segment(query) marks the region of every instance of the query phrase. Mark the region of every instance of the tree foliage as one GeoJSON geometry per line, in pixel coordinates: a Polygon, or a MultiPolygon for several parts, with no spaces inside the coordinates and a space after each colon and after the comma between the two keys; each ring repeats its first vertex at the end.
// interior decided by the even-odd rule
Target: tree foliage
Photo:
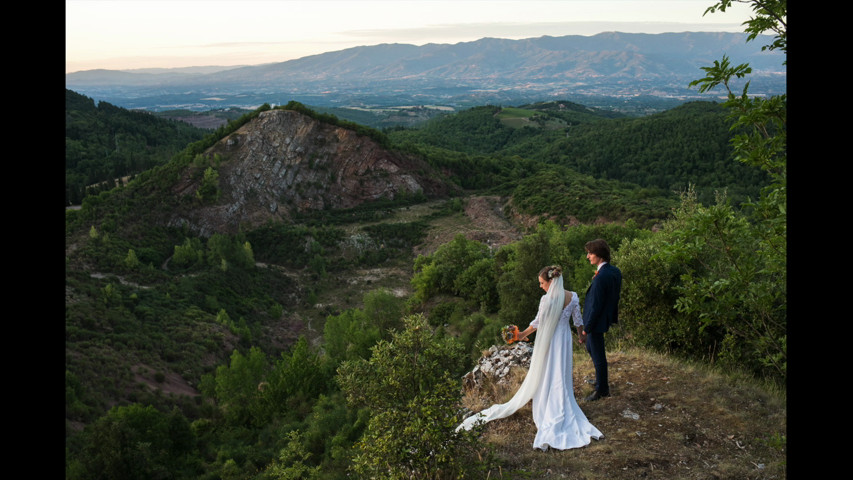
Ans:
{"type": "Polygon", "coordinates": [[[691,195],[685,195],[682,205],[656,235],[629,243],[618,252],[625,281],[623,307],[620,313],[625,327],[638,343],[681,356],[716,363],[727,368],[747,370],[768,378],[784,379],[786,375],[786,272],[778,251],[761,247],[764,225],[755,223],[721,199],[715,206],[703,207],[691,195]]]}
{"type": "Polygon", "coordinates": [[[128,479],[169,479],[196,478],[200,471],[200,465],[195,437],[186,418],[177,410],[165,413],[149,405],[132,404],[127,406],[117,406],[88,427],[85,433],[85,454],[79,457],[79,462],[67,469],[72,478],[110,480],[119,478],[128,479]]]}
{"type": "MultiPolygon", "coordinates": [[[[619,253],[625,256],[626,300],[625,318],[633,325],[632,332],[640,342],[693,357],[698,357],[731,368],[739,368],[785,383],[787,374],[786,163],[786,95],[764,99],[748,97],[748,82],[739,96],[730,89],[731,79],[747,76],[752,70],[745,64],[733,66],[727,57],[704,69],[707,77],[691,82],[705,92],[721,85],[727,92],[726,106],[733,129],[740,132],[731,139],[735,159],[766,172],[772,180],[761,192],[760,198],[735,209],[721,195],[715,205],[706,207],[698,204],[694,195],[686,195],[674,217],[655,238],[632,243],[619,253]],[[664,311],[669,304],[676,309],[672,312],[664,311]],[[640,275],[647,275],[642,281],[633,280],[640,275]]],[[[786,1],[750,1],[758,15],[747,23],[751,36],[769,29],[777,33],[776,41],[768,47],[786,49],[786,1]]],[[[733,2],[723,1],[708,9],[724,11],[733,2]]]]}
{"type": "Polygon", "coordinates": [[[522,214],[530,215],[543,219],[551,219],[563,224],[575,223],[579,222],[587,224],[602,220],[617,222],[633,221],[643,227],[651,227],[666,217],[677,204],[677,198],[674,193],[656,188],[640,188],[633,184],[609,180],[596,179],[566,167],[555,165],[542,170],[531,176],[519,181],[517,186],[512,192],[512,209],[522,214]]]}
{"type": "Polygon", "coordinates": [[[471,445],[469,436],[455,433],[454,428],[460,420],[456,414],[459,391],[458,379],[466,364],[461,345],[453,338],[439,335],[430,328],[424,315],[411,315],[403,320],[403,329],[393,335],[390,341],[381,341],[374,347],[370,358],[344,362],[339,369],[338,380],[350,406],[370,407],[372,414],[364,435],[355,446],[352,469],[358,476],[393,479],[420,478],[440,479],[461,477],[466,468],[467,450],[471,445]]]}
{"type": "Polygon", "coordinates": [[[185,123],[159,118],[151,114],[123,109],[102,101],[96,105],[92,99],[66,89],[65,116],[66,205],[79,204],[87,194],[108,190],[116,186],[115,179],[136,174],[167,162],[188,144],[204,137],[208,132],[185,123]]]}
{"type": "MultiPolygon", "coordinates": [[[[639,118],[613,117],[600,112],[593,117],[566,121],[563,128],[514,128],[501,122],[499,116],[504,109],[493,106],[475,108],[433,120],[421,128],[391,132],[390,137],[403,148],[417,152],[435,166],[450,172],[450,178],[465,188],[500,188],[504,191],[535,175],[548,165],[559,165],[601,181],[609,180],[633,184],[637,187],[665,192],[683,192],[691,183],[703,203],[713,203],[715,190],[726,189],[734,202],[739,203],[758,193],[756,186],[767,182],[766,173],[728,160],[732,154],[731,137],[740,130],[730,130],[723,105],[701,101],[687,103],[663,112],[639,118]]],[[[550,103],[535,107],[542,118],[561,119],[567,114],[564,110],[550,103]]],[[[611,218],[619,217],[602,209],[611,218]]]]}
{"type": "Polygon", "coordinates": [[[284,106],[279,108],[286,110],[293,110],[311,117],[315,119],[331,125],[339,126],[353,130],[358,134],[366,136],[377,142],[380,146],[389,147],[389,141],[385,134],[380,131],[373,128],[337,118],[336,115],[320,113],[307,107],[302,103],[295,101],[291,101],[284,106]]]}
{"type": "Polygon", "coordinates": [[[287,434],[288,442],[286,447],[280,451],[279,458],[268,466],[265,472],[271,479],[284,480],[309,480],[322,478],[320,465],[311,466],[305,464],[311,458],[311,453],[306,450],[302,436],[299,431],[292,431],[287,434]]]}
{"type": "Polygon", "coordinates": [[[401,325],[400,321],[403,311],[403,300],[384,290],[374,290],[365,294],[363,300],[364,308],[347,309],[340,314],[327,317],[324,329],[324,345],[327,361],[335,367],[343,361],[369,358],[371,347],[381,339],[387,340],[391,335],[392,331],[401,325]]]}
{"type": "Polygon", "coordinates": [[[217,171],[212,167],[206,167],[201,183],[195,194],[200,201],[204,203],[211,203],[217,201],[220,195],[219,184],[219,176],[217,171]]]}
{"type": "MultiPolygon", "coordinates": [[[[476,292],[466,292],[460,289],[461,285],[457,285],[457,278],[480,261],[490,257],[491,253],[487,245],[480,242],[466,239],[464,235],[458,233],[453,240],[441,246],[432,255],[420,255],[415,259],[414,266],[415,273],[411,281],[415,292],[413,300],[422,302],[436,294],[443,293],[454,295],[466,293],[471,295],[476,292]]],[[[488,268],[483,271],[482,264],[477,265],[478,270],[488,275],[488,268]]],[[[488,302],[488,292],[483,292],[487,298],[479,299],[488,302]]]]}
{"type": "Polygon", "coordinates": [[[231,423],[240,425],[249,424],[254,421],[263,421],[267,418],[262,409],[262,398],[264,387],[262,383],[267,379],[271,368],[267,356],[258,348],[252,347],[245,355],[236,350],[232,353],[229,364],[217,367],[213,384],[213,390],[207,390],[208,395],[216,399],[223,411],[227,420],[231,423]]]}

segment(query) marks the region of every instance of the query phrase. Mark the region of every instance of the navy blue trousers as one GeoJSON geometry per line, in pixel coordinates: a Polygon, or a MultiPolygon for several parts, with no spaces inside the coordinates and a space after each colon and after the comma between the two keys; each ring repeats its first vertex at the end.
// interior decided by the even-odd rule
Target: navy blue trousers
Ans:
{"type": "Polygon", "coordinates": [[[600,395],[605,396],[610,395],[609,388],[607,366],[607,361],[605,351],[605,346],[604,333],[588,333],[585,342],[586,348],[590,355],[595,369],[595,389],[600,395]]]}

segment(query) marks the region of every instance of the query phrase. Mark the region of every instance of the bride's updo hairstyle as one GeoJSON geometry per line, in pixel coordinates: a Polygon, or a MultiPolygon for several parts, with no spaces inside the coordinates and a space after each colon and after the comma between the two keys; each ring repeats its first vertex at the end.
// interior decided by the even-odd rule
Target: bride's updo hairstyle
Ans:
{"type": "Polygon", "coordinates": [[[545,279],[546,281],[550,281],[557,277],[561,276],[562,270],[560,266],[553,265],[549,266],[543,268],[539,273],[539,277],[545,279]]]}

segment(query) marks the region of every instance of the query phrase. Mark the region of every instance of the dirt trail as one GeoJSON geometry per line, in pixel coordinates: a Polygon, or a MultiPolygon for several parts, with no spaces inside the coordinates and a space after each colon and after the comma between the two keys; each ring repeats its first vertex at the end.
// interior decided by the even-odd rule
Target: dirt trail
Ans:
{"type": "Polygon", "coordinates": [[[433,223],[424,243],[414,248],[415,255],[424,255],[431,254],[440,246],[450,241],[457,235],[461,233],[468,239],[482,242],[495,249],[521,239],[522,235],[518,228],[508,221],[503,212],[503,203],[501,198],[497,196],[476,196],[467,198],[464,210],[465,218],[443,219],[433,223]]]}

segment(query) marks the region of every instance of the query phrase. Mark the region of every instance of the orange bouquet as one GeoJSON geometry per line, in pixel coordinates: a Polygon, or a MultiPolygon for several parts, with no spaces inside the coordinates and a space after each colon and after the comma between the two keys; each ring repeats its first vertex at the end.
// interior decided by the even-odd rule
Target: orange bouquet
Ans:
{"type": "Polygon", "coordinates": [[[517,326],[513,325],[507,325],[501,329],[502,338],[509,344],[511,344],[516,341],[520,341],[518,336],[520,332],[517,326]]]}

